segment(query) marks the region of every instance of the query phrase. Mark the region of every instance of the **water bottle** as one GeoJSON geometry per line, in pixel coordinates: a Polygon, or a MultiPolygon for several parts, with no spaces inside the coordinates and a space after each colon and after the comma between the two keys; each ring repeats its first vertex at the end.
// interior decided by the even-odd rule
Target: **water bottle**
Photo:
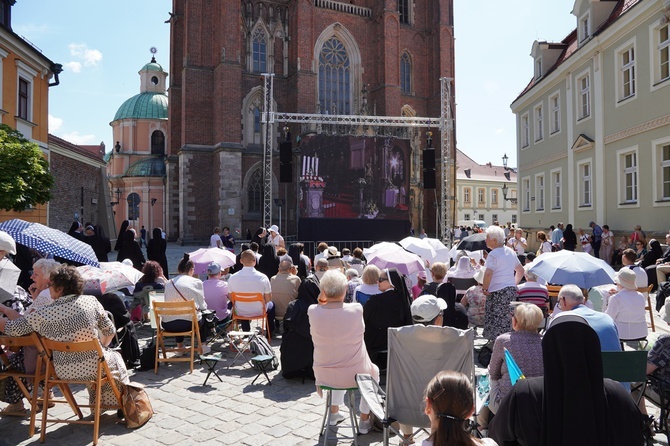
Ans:
{"type": "Polygon", "coordinates": [[[490,391],[489,378],[488,374],[483,375],[477,375],[477,391],[478,399],[481,400],[487,399],[490,391]]]}

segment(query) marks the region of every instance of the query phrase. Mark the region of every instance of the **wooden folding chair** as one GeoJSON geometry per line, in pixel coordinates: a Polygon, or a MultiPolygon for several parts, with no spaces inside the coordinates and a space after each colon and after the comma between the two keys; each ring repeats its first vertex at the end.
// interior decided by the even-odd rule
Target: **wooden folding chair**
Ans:
{"type": "Polygon", "coordinates": [[[175,301],[167,302],[153,301],[153,308],[157,331],[156,342],[155,373],[157,374],[159,362],[190,362],[190,373],[193,372],[197,339],[197,350],[202,354],[202,346],[199,329],[197,315],[197,310],[194,301],[189,300],[187,301],[175,301]],[[162,326],[161,321],[163,316],[179,316],[179,319],[191,320],[192,324],[191,330],[180,332],[170,332],[165,330],[162,326]],[[167,352],[182,352],[184,349],[174,347],[166,348],[165,343],[165,337],[174,337],[179,336],[190,337],[190,346],[184,348],[190,351],[190,355],[186,357],[167,357],[167,352]],[[162,351],[163,358],[159,357],[162,351]]]}
{"type": "Polygon", "coordinates": [[[47,362],[44,383],[44,392],[40,438],[40,443],[45,441],[47,423],[85,424],[93,426],[93,444],[97,445],[99,434],[100,415],[102,410],[124,410],[120,392],[111,373],[105,358],[102,347],[98,339],[79,342],[63,342],[53,341],[42,337],[41,341],[46,352],[47,362]],[[53,360],[54,352],[59,352],[64,354],[71,353],[94,352],[97,357],[97,367],[95,379],[65,379],[59,378],[55,371],[53,360]],[[95,386],[95,404],[78,404],[74,398],[69,386],[74,384],[95,386]],[[79,419],[61,419],[49,418],[48,409],[50,403],[66,403],[71,405],[79,419]],[[110,385],[116,397],[118,404],[111,406],[101,406],[101,391],[103,386],[108,383],[110,385]],[[64,394],[66,400],[49,399],[49,392],[53,386],[58,386],[64,394]],[[84,420],[80,407],[86,407],[94,410],[92,421],[84,420]]]}
{"type": "Polygon", "coordinates": [[[266,303],[262,293],[254,293],[232,292],[230,295],[230,299],[233,304],[233,309],[232,320],[239,331],[239,321],[244,320],[251,321],[256,320],[260,320],[262,330],[265,330],[269,343],[271,343],[271,334],[269,328],[269,323],[267,317],[266,303]]]}
{"type": "Polygon", "coordinates": [[[0,336],[0,346],[4,346],[4,351],[0,352],[0,356],[5,365],[9,365],[9,359],[6,353],[7,349],[16,349],[20,348],[33,347],[37,349],[37,360],[35,370],[32,374],[28,373],[15,371],[7,369],[0,371],[0,380],[7,379],[13,379],[17,384],[22,394],[30,403],[30,413],[29,436],[32,437],[35,433],[35,428],[36,414],[38,410],[38,405],[37,390],[41,381],[44,380],[44,367],[45,353],[37,333],[34,332],[28,335],[20,337],[0,336]],[[32,394],[28,389],[22,380],[32,381],[32,394]]]}
{"type": "Polygon", "coordinates": [[[553,311],[558,299],[558,295],[562,287],[562,285],[548,285],[547,288],[550,301],[550,309],[552,313],[553,311]]]}
{"type": "Polygon", "coordinates": [[[637,289],[638,292],[643,293],[647,293],[646,295],[647,301],[647,305],[645,306],[645,310],[649,311],[651,327],[653,332],[655,332],[654,311],[651,302],[650,294],[651,294],[653,288],[653,284],[646,287],[642,287],[637,289]]]}

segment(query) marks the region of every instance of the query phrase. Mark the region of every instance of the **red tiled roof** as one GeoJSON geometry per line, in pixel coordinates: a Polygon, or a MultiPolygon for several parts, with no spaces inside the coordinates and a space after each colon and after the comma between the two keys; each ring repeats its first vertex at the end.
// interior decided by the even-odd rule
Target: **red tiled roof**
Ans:
{"type": "Polygon", "coordinates": [[[461,150],[457,149],[456,159],[457,163],[457,179],[474,179],[482,181],[493,181],[516,182],[516,172],[510,170],[508,171],[502,166],[493,165],[491,162],[483,165],[479,164],[464,153],[461,150]],[[470,169],[470,176],[467,176],[464,171],[470,169]],[[505,172],[509,172],[510,180],[505,176],[505,172]]]}
{"type": "MultiPolygon", "coordinates": [[[[577,29],[574,29],[560,43],[567,46],[554,65],[539,79],[532,78],[531,80],[521,93],[512,101],[515,102],[534,87],[537,80],[541,80],[556,69],[579,49],[577,34],[577,29]]],[[[617,4],[608,18],[592,35],[596,35],[601,33],[631,8],[643,0],[618,0],[617,4]]]]}
{"type": "Polygon", "coordinates": [[[103,161],[104,153],[104,145],[76,145],[49,133],[48,138],[48,144],[50,145],[54,144],[73,152],[101,162],[103,161]]]}

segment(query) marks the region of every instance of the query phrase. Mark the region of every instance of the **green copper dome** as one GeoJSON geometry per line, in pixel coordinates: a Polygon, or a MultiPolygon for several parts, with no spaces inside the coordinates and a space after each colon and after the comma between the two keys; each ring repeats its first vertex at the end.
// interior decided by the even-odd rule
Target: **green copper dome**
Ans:
{"type": "Polygon", "coordinates": [[[156,62],[155,63],[155,59],[151,62],[146,64],[141,70],[142,71],[153,71],[164,72],[164,71],[161,65],[156,62]]]}
{"type": "Polygon", "coordinates": [[[166,175],[166,170],[163,158],[151,158],[135,162],[128,168],[124,176],[131,177],[161,177],[166,175]]]}
{"type": "Polygon", "coordinates": [[[119,108],[114,118],[114,121],[131,118],[132,119],[157,119],[168,120],[168,96],[163,93],[145,92],[134,96],[124,102],[119,108]]]}

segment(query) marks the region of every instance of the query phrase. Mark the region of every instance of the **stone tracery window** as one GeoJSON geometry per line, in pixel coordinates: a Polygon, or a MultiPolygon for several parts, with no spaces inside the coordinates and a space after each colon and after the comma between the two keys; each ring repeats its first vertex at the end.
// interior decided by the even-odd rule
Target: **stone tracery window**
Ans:
{"type": "Polygon", "coordinates": [[[263,184],[262,169],[258,168],[252,174],[247,187],[247,212],[252,213],[260,213],[263,205],[263,184]]]}
{"type": "Polygon", "coordinates": [[[403,52],[400,62],[400,78],[401,92],[405,94],[411,94],[411,60],[409,55],[407,52],[403,52]]]}
{"type": "Polygon", "coordinates": [[[252,37],[252,72],[263,73],[267,72],[267,36],[263,29],[259,26],[254,31],[252,37]]]}
{"type": "Polygon", "coordinates": [[[324,43],[319,56],[319,105],[321,113],[326,114],[351,114],[351,83],[350,60],[346,49],[343,44],[337,37],[333,36],[324,43]]]}

